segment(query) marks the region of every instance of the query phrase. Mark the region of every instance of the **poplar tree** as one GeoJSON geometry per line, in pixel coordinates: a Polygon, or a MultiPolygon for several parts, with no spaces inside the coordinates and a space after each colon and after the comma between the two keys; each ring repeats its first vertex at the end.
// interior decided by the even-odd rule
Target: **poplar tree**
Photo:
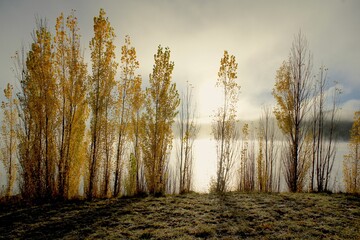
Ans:
{"type": "Polygon", "coordinates": [[[165,190],[167,162],[172,146],[173,134],[172,125],[177,114],[177,108],[180,102],[179,96],[175,83],[172,83],[172,72],[174,67],[174,63],[170,61],[170,50],[159,46],[157,52],[154,57],[155,62],[152,73],[149,77],[150,87],[146,88],[145,107],[145,111],[143,114],[143,119],[144,123],[141,143],[145,168],[145,174],[148,192],[155,195],[163,194],[165,190]]]}
{"type": "Polygon", "coordinates": [[[14,58],[14,69],[15,75],[18,80],[20,84],[20,91],[17,95],[19,101],[18,110],[19,117],[18,142],[19,140],[18,151],[19,166],[22,171],[19,171],[20,175],[19,186],[22,196],[26,196],[27,198],[31,199],[36,197],[37,183],[36,179],[35,170],[37,166],[35,159],[33,157],[34,153],[32,149],[33,147],[33,140],[34,136],[33,131],[34,117],[30,110],[30,101],[29,101],[31,93],[28,87],[30,81],[26,63],[27,55],[24,47],[22,47],[21,51],[16,51],[14,58]]]}
{"type": "Polygon", "coordinates": [[[81,172],[80,170],[84,168],[86,153],[84,140],[85,128],[85,122],[87,118],[88,108],[86,100],[86,80],[87,76],[86,65],[81,54],[80,45],[80,37],[77,19],[75,16],[75,11],[74,11],[65,19],[63,13],[58,17],[55,25],[56,34],[54,38],[55,52],[55,60],[54,65],[58,87],[60,106],[58,113],[58,118],[60,122],[59,128],[58,159],[57,166],[58,170],[58,186],[59,196],[66,198],[76,195],[79,187],[81,172]]]}
{"type": "Polygon", "coordinates": [[[141,134],[143,130],[143,122],[141,116],[141,112],[144,108],[144,104],[145,94],[141,87],[142,83],[142,78],[139,76],[134,79],[132,89],[131,102],[132,108],[131,115],[130,140],[132,143],[132,147],[133,159],[135,167],[135,172],[135,176],[136,188],[134,194],[139,194],[146,191],[145,190],[144,165],[143,166],[141,146],[140,142],[141,138],[141,134]]]}
{"type": "Polygon", "coordinates": [[[277,183],[280,173],[276,168],[277,164],[277,154],[278,148],[275,142],[275,122],[271,117],[272,112],[270,106],[264,106],[261,117],[260,117],[258,133],[259,135],[259,152],[258,159],[263,161],[260,163],[262,171],[261,172],[258,166],[258,175],[259,173],[262,180],[258,179],[258,183],[262,183],[262,186],[259,186],[259,190],[262,191],[269,192],[276,191],[279,187],[277,183]]]}
{"type": "Polygon", "coordinates": [[[18,142],[17,131],[18,114],[17,110],[18,100],[14,97],[13,90],[13,86],[8,83],[4,90],[5,102],[2,102],[1,107],[3,111],[3,117],[1,129],[1,152],[0,159],[2,160],[5,167],[5,171],[7,176],[7,181],[6,196],[8,197],[12,195],[13,186],[16,180],[16,176],[18,167],[16,154],[17,152],[17,146],[18,142]]]}
{"type": "Polygon", "coordinates": [[[240,191],[250,191],[249,182],[246,177],[250,172],[248,170],[249,160],[248,156],[249,144],[249,124],[245,123],[242,128],[241,142],[240,155],[240,160],[238,172],[238,183],[237,190],[240,191]]]}
{"type": "Polygon", "coordinates": [[[241,131],[242,133],[241,137],[240,156],[240,160],[238,172],[238,183],[237,190],[246,192],[255,191],[255,178],[256,180],[255,171],[255,151],[254,138],[252,135],[253,130],[253,126],[250,128],[248,123],[244,123],[241,131]]]}
{"type": "Polygon", "coordinates": [[[238,100],[238,96],[240,88],[239,84],[236,82],[237,76],[237,70],[238,64],[236,63],[235,56],[229,55],[227,51],[224,51],[224,55],[220,62],[220,68],[218,74],[218,78],[216,86],[222,88],[223,92],[223,106],[218,109],[214,117],[214,121],[212,125],[212,133],[216,141],[217,155],[217,166],[216,187],[215,191],[221,193],[227,190],[230,178],[231,171],[237,152],[236,145],[237,145],[236,141],[238,138],[238,133],[236,127],[237,120],[236,119],[236,107],[238,100]]]}
{"type": "Polygon", "coordinates": [[[336,132],[338,103],[338,98],[341,91],[338,87],[334,86],[334,90],[332,92],[331,107],[327,108],[325,103],[330,102],[326,92],[328,86],[327,69],[321,66],[319,70],[318,78],[314,84],[314,93],[312,109],[313,113],[311,131],[313,149],[312,147],[312,165],[310,189],[312,191],[324,192],[328,191],[330,178],[336,154],[336,147],[337,139],[336,132]]]}
{"type": "Polygon", "coordinates": [[[55,185],[55,167],[57,154],[56,147],[56,137],[54,129],[57,128],[57,111],[59,104],[57,97],[57,89],[53,66],[53,51],[51,34],[45,20],[38,20],[37,29],[34,33],[31,48],[27,56],[26,62],[27,70],[27,78],[24,84],[27,97],[26,101],[27,113],[31,115],[30,134],[28,149],[29,158],[23,163],[31,165],[31,181],[34,181],[36,186],[35,197],[44,197],[48,198],[53,196],[56,192],[55,185]]]}
{"type": "MultiPolygon", "coordinates": [[[[126,147],[131,141],[131,133],[132,121],[134,117],[135,111],[140,110],[137,101],[140,101],[141,95],[141,77],[135,73],[139,66],[139,62],[137,61],[135,48],[131,46],[131,41],[129,36],[125,36],[125,43],[121,49],[121,67],[120,65],[121,75],[120,80],[118,83],[118,89],[119,95],[117,103],[117,144],[116,148],[115,171],[114,190],[113,195],[116,196],[120,193],[121,184],[122,167],[126,153],[126,147]]],[[[131,155],[128,159],[129,167],[128,171],[130,188],[131,195],[135,193],[137,171],[138,167],[138,154],[136,151],[136,155],[131,155]]]]}
{"type": "Polygon", "coordinates": [[[350,131],[350,140],[348,144],[349,152],[348,154],[344,156],[343,165],[343,172],[345,187],[346,192],[351,193],[360,193],[360,111],[354,112],[354,121],[352,127],[350,131]]]}
{"type": "Polygon", "coordinates": [[[284,160],[285,177],[288,187],[291,192],[295,192],[299,191],[303,188],[306,175],[309,168],[308,158],[304,144],[307,133],[308,133],[305,124],[305,117],[309,110],[310,83],[311,79],[312,58],[309,52],[307,40],[303,34],[300,32],[294,39],[290,53],[289,61],[284,62],[277,72],[275,86],[273,90],[273,95],[277,103],[277,107],[275,107],[274,112],[279,127],[287,138],[288,149],[287,150],[287,156],[284,160]]]}
{"type": "Polygon", "coordinates": [[[179,148],[177,154],[177,158],[179,166],[179,193],[185,193],[191,191],[192,187],[193,167],[193,162],[194,158],[193,151],[193,145],[199,128],[196,122],[195,117],[195,106],[193,102],[192,86],[187,82],[186,92],[182,94],[180,106],[180,110],[178,119],[179,141],[180,139],[179,148]]]}
{"type": "MultiPolygon", "coordinates": [[[[98,194],[98,184],[100,180],[99,171],[99,167],[104,163],[109,167],[109,162],[111,158],[112,143],[113,139],[111,135],[112,130],[108,128],[112,125],[114,101],[112,91],[116,84],[115,80],[115,76],[117,65],[115,61],[115,47],[113,43],[115,36],[114,31],[110,24],[109,20],[105,16],[105,11],[100,8],[99,16],[94,18],[94,36],[90,42],[91,57],[92,65],[92,75],[89,79],[89,100],[91,116],[90,129],[90,136],[89,169],[87,184],[87,196],[90,200],[94,195],[98,194]]],[[[109,175],[105,174],[103,183],[108,181],[109,175]]],[[[109,190],[103,187],[103,194],[109,190]]],[[[110,169],[106,167],[104,169],[110,169]]]]}

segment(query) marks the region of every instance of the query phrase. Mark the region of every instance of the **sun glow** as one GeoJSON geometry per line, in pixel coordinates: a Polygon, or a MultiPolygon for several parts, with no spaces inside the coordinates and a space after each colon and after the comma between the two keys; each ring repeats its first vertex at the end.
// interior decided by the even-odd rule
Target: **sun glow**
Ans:
{"type": "Polygon", "coordinates": [[[208,82],[201,84],[201,85],[198,91],[199,92],[197,101],[198,103],[198,111],[201,123],[209,123],[212,121],[212,117],[216,111],[223,103],[223,97],[222,92],[220,88],[215,86],[215,82],[208,82]]]}

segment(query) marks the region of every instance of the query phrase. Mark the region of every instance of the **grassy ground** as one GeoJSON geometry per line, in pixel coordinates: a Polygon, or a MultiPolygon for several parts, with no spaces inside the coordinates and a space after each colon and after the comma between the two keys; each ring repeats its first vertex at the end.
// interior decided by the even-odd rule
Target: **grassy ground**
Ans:
{"type": "Polygon", "coordinates": [[[338,194],[327,195],[323,194],[255,194],[228,193],[224,197],[210,194],[193,194],[161,197],[127,198],[104,200],[99,200],[88,202],[81,201],[38,205],[29,207],[11,206],[0,206],[0,238],[9,239],[15,238],[36,239],[54,239],[58,238],[73,239],[184,239],[204,238],[209,239],[234,239],[243,238],[266,239],[360,239],[360,197],[338,194]]]}

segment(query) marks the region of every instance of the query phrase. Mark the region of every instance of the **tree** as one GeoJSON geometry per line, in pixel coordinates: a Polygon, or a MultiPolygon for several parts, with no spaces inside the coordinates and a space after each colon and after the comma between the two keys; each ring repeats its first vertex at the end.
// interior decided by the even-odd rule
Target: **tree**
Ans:
{"type": "Polygon", "coordinates": [[[57,80],[61,106],[58,112],[60,123],[59,127],[58,160],[57,164],[58,168],[58,186],[59,196],[66,199],[77,194],[79,187],[81,173],[80,171],[84,166],[85,157],[84,138],[88,108],[86,100],[86,80],[87,76],[86,65],[80,51],[80,40],[79,29],[77,25],[77,20],[74,10],[65,20],[63,14],[58,17],[55,25],[56,33],[54,38],[55,54],[54,66],[57,80]]]}
{"type": "Polygon", "coordinates": [[[254,139],[250,138],[250,132],[251,130],[248,123],[244,123],[242,127],[241,143],[240,152],[240,160],[238,172],[238,184],[237,191],[245,191],[247,192],[255,190],[255,155],[254,139]]]}
{"type": "MultiPolygon", "coordinates": [[[[141,152],[140,141],[142,128],[143,124],[141,120],[141,112],[144,106],[144,101],[145,97],[144,92],[141,87],[142,85],[142,79],[140,75],[138,75],[133,78],[131,86],[131,91],[129,95],[131,107],[130,131],[129,138],[132,144],[133,162],[131,161],[133,168],[132,177],[133,175],[133,180],[135,187],[133,194],[135,195],[140,193],[145,192],[145,180],[143,172],[143,165],[141,159],[141,152]]],[[[136,49],[133,49],[134,54],[136,49]]]]}
{"type": "Polygon", "coordinates": [[[115,103],[114,99],[108,99],[105,103],[105,112],[104,123],[102,127],[103,134],[100,139],[103,144],[103,160],[101,166],[103,175],[102,182],[100,188],[102,197],[110,197],[111,195],[110,183],[111,177],[111,173],[113,170],[112,162],[114,151],[114,146],[116,138],[116,125],[114,117],[115,103]]]}
{"type": "Polygon", "coordinates": [[[336,153],[336,137],[335,133],[336,127],[336,116],[338,108],[337,100],[340,93],[340,91],[335,85],[332,95],[331,108],[326,109],[327,98],[326,91],[328,87],[327,70],[322,66],[319,71],[318,78],[314,85],[314,98],[312,107],[313,111],[311,132],[313,148],[312,149],[312,162],[311,183],[310,187],[312,191],[320,191],[318,192],[328,191],[329,183],[336,153]]]}
{"type": "Polygon", "coordinates": [[[245,123],[242,128],[241,142],[240,155],[240,160],[238,172],[238,183],[237,190],[240,191],[245,191],[245,186],[247,185],[245,175],[247,166],[248,154],[248,149],[249,145],[248,138],[249,136],[248,125],[249,124],[245,123]]]}
{"type": "Polygon", "coordinates": [[[354,112],[354,121],[352,127],[350,131],[350,140],[348,144],[349,148],[349,153],[346,155],[344,155],[343,166],[343,172],[345,187],[346,192],[351,193],[360,193],[360,111],[354,112]]]}
{"type": "Polygon", "coordinates": [[[57,129],[57,111],[59,104],[57,97],[57,87],[54,75],[53,62],[53,51],[51,34],[44,20],[39,20],[37,24],[37,30],[34,32],[32,45],[26,59],[27,77],[23,85],[26,97],[24,105],[26,108],[26,114],[30,114],[31,123],[28,125],[29,129],[29,135],[27,147],[29,148],[26,152],[30,155],[25,157],[26,164],[30,164],[24,168],[30,167],[31,174],[30,176],[36,187],[35,197],[40,198],[50,198],[56,193],[55,182],[55,167],[57,154],[56,147],[56,137],[54,129],[57,129]]]}
{"type": "Polygon", "coordinates": [[[18,108],[19,120],[18,139],[19,143],[18,148],[18,156],[20,168],[19,172],[21,177],[19,180],[19,186],[22,196],[26,196],[27,198],[31,199],[36,197],[36,183],[37,183],[36,179],[35,170],[37,165],[34,158],[32,157],[33,153],[32,146],[33,148],[33,125],[34,123],[33,116],[30,111],[30,92],[28,86],[30,82],[29,76],[26,63],[27,56],[24,47],[22,47],[20,52],[16,51],[14,58],[14,70],[15,76],[18,80],[20,84],[21,90],[17,95],[19,102],[18,108]]]}
{"type": "Polygon", "coordinates": [[[18,102],[16,98],[14,98],[13,91],[13,86],[8,83],[4,90],[5,102],[2,102],[1,107],[3,111],[3,116],[1,132],[2,136],[1,155],[1,160],[3,161],[7,175],[7,185],[6,196],[8,197],[12,195],[13,186],[16,180],[17,166],[16,156],[18,140],[16,131],[18,119],[17,106],[18,102]]]}
{"type": "Polygon", "coordinates": [[[163,194],[165,190],[167,161],[172,145],[173,136],[172,125],[177,114],[176,110],[180,102],[178,91],[176,89],[176,84],[171,82],[173,67],[174,69],[174,63],[170,61],[170,50],[167,48],[163,49],[160,45],[154,57],[155,62],[152,73],[149,77],[150,87],[146,88],[145,107],[145,111],[143,114],[144,130],[142,134],[142,139],[141,143],[145,168],[145,174],[148,192],[155,195],[163,194]]]}
{"type": "Polygon", "coordinates": [[[238,137],[238,133],[236,129],[236,107],[240,86],[236,83],[237,73],[237,64],[233,55],[230,56],[227,51],[224,51],[224,55],[220,62],[220,68],[218,74],[218,78],[216,86],[222,88],[224,96],[223,101],[223,106],[218,109],[214,117],[214,121],[212,125],[212,133],[216,141],[217,147],[217,166],[216,187],[215,191],[221,193],[226,191],[229,183],[231,169],[234,163],[234,159],[236,158],[236,141],[238,137]]]}
{"type": "Polygon", "coordinates": [[[133,81],[131,98],[131,115],[130,140],[132,143],[133,161],[135,166],[133,175],[135,175],[136,187],[134,195],[139,194],[145,192],[145,181],[143,172],[144,170],[142,162],[140,141],[141,137],[141,134],[143,130],[143,122],[141,118],[141,112],[144,106],[144,102],[145,96],[144,92],[141,87],[142,83],[142,80],[140,76],[137,76],[133,81]]]}
{"type": "Polygon", "coordinates": [[[275,141],[275,123],[273,119],[272,119],[270,107],[264,105],[263,112],[260,119],[259,126],[259,145],[258,166],[258,177],[259,187],[260,191],[271,192],[277,190],[278,188],[276,180],[278,179],[280,173],[276,171],[277,161],[276,163],[277,155],[277,147],[275,141]]]}
{"type": "Polygon", "coordinates": [[[193,163],[193,145],[197,134],[199,129],[195,120],[195,108],[193,105],[193,96],[191,86],[188,82],[187,84],[186,93],[182,95],[180,106],[179,116],[178,120],[179,140],[180,138],[179,148],[177,152],[177,158],[179,166],[179,193],[185,193],[191,191],[192,185],[193,163]]]}
{"type": "Polygon", "coordinates": [[[309,99],[312,62],[308,47],[307,40],[301,31],[294,39],[290,53],[290,57],[288,62],[284,62],[277,72],[275,86],[273,90],[273,95],[277,103],[277,107],[273,110],[279,127],[286,136],[288,141],[289,155],[284,161],[285,167],[285,178],[290,191],[295,192],[300,191],[303,186],[308,164],[304,154],[304,141],[307,134],[307,130],[305,126],[305,117],[309,109],[309,99]]]}
{"type": "Polygon", "coordinates": [[[268,181],[268,178],[266,166],[266,161],[264,155],[264,145],[263,147],[264,141],[264,134],[260,128],[258,134],[258,138],[259,148],[257,158],[257,179],[258,191],[263,192],[265,191],[266,182],[268,181]]]}
{"type": "MultiPolygon", "coordinates": [[[[87,186],[87,197],[90,199],[97,194],[97,189],[96,185],[100,179],[98,175],[99,166],[104,163],[109,166],[110,157],[112,145],[111,131],[109,128],[111,125],[112,110],[114,105],[113,100],[112,91],[115,85],[115,76],[117,65],[115,61],[115,48],[113,41],[115,36],[114,31],[105,15],[105,11],[100,8],[99,16],[94,18],[94,36],[90,42],[91,57],[92,65],[92,75],[89,79],[90,90],[89,97],[89,101],[91,113],[91,120],[90,127],[91,141],[89,161],[89,169],[87,186]]],[[[109,175],[105,174],[104,177],[104,183],[108,182],[109,175]]],[[[108,188],[104,185],[103,191],[107,192],[108,188]]]]}
{"type": "MultiPolygon", "coordinates": [[[[130,141],[130,134],[132,119],[135,125],[140,116],[135,116],[137,111],[140,111],[142,98],[141,95],[141,77],[134,72],[139,68],[139,62],[137,61],[135,48],[131,46],[130,36],[125,36],[125,43],[121,49],[121,77],[118,85],[119,97],[117,104],[118,106],[117,114],[118,118],[117,128],[117,142],[115,166],[114,196],[118,195],[120,191],[122,161],[126,153],[125,147],[130,141]],[[137,117],[137,119],[133,119],[137,117]]],[[[138,146],[135,146],[134,153],[129,159],[129,176],[131,176],[129,180],[132,194],[135,194],[137,184],[138,156],[138,146]]],[[[138,133],[134,136],[138,138],[138,133]]]]}

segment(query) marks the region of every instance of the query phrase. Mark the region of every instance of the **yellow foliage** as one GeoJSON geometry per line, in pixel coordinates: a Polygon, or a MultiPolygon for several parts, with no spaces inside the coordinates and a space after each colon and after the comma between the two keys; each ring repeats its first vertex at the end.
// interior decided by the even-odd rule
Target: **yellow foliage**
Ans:
{"type": "Polygon", "coordinates": [[[275,86],[273,90],[273,95],[277,103],[277,107],[275,107],[274,112],[276,118],[278,123],[279,128],[283,131],[284,134],[288,134],[292,133],[293,129],[293,122],[292,120],[294,108],[294,97],[291,91],[291,75],[289,63],[284,62],[277,71],[276,77],[276,81],[275,86]]]}
{"type": "Polygon", "coordinates": [[[53,68],[54,58],[52,40],[50,32],[46,25],[45,21],[40,20],[38,23],[38,28],[35,32],[34,37],[34,41],[31,46],[31,50],[28,52],[26,62],[27,74],[22,83],[24,95],[27,96],[23,100],[22,105],[23,109],[26,114],[27,123],[27,129],[21,133],[22,142],[20,145],[23,149],[20,150],[20,160],[25,177],[24,182],[24,194],[31,198],[34,197],[51,197],[56,193],[55,176],[55,168],[57,156],[56,141],[56,129],[59,123],[57,119],[57,111],[59,107],[59,100],[57,96],[57,85],[53,68]]]}
{"type": "Polygon", "coordinates": [[[17,131],[16,127],[18,120],[18,115],[17,108],[18,102],[16,98],[14,98],[13,91],[13,86],[8,83],[4,90],[4,94],[6,101],[1,103],[1,107],[3,111],[3,117],[1,129],[1,151],[0,160],[2,160],[5,167],[5,171],[7,174],[7,185],[6,196],[12,195],[13,186],[16,179],[17,169],[18,171],[16,152],[17,154],[17,146],[18,142],[17,131]]]}
{"type": "Polygon", "coordinates": [[[60,107],[58,112],[59,130],[60,135],[59,138],[58,149],[59,155],[57,164],[58,168],[58,194],[62,197],[67,198],[71,198],[78,195],[80,180],[86,155],[86,148],[84,145],[84,139],[86,122],[88,115],[88,106],[86,100],[87,85],[86,81],[87,77],[86,65],[81,54],[80,45],[80,37],[77,19],[74,11],[65,19],[62,13],[57,19],[55,28],[56,32],[54,39],[55,54],[54,63],[55,74],[58,85],[58,89],[60,101],[60,107]]]}
{"type": "Polygon", "coordinates": [[[236,81],[237,77],[237,69],[238,65],[233,55],[230,56],[226,50],[220,61],[220,66],[216,86],[223,88],[224,98],[223,106],[216,111],[212,127],[212,133],[217,143],[217,155],[218,159],[217,164],[216,192],[225,192],[229,181],[231,167],[235,158],[234,145],[234,141],[237,136],[236,123],[236,111],[240,86],[236,81]]]}
{"type": "MultiPolygon", "coordinates": [[[[121,165],[124,157],[129,155],[125,152],[126,143],[132,143],[132,147],[130,150],[130,157],[127,164],[128,168],[127,193],[133,195],[138,191],[139,186],[138,179],[139,181],[140,151],[139,141],[140,127],[140,112],[143,105],[144,95],[141,88],[142,80],[140,75],[136,75],[136,71],[139,67],[139,63],[137,60],[135,48],[131,46],[131,41],[129,36],[125,36],[125,43],[121,49],[121,77],[118,86],[119,97],[117,105],[118,127],[118,138],[116,162],[116,166],[121,165]]],[[[117,184],[122,180],[119,179],[113,189],[116,189],[121,185],[117,184]]],[[[115,175],[119,175],[117,172],[122,170],[118,167],[117,167],[115,175]]],[[[116,190],[115,195],[118,194],[116,190]]]]}
{"type": "Polygon", "coordinates": [[[344,156],[343,165],[343,172],[345,187],[346,192],[353,193],[360,193],[360,111],[354,112],[354,120],[350,134],[349,149],[349,153],[344,156]]]}
{"type": "MultiPolygon", "coordinates": [[[[103,164],[110,166],[109,162],[111,158],[114,137],[110,131],[113,119],[113,113],[115,105],[115,100],[112,92],[116,85],[115,76],[117,65],[115,61],[115,46],[113,42],[115,37],[114,31],[109,21],[105,16],[105,11],[100,9],[98,17],[94,17],[94,36],[90,42],[89,46],[91,51],[92,71],[92,75],[89,79],[89,96],[88,100],[90,105],[91,119],[90,125],[91,137],[89,159],[89,175],[87,195],[90,199],[99,192],[97,183],[101,180],[99,174],[99,166],[103,164]]],[[[104,176],[104,184],[106,185],[109,180],[109,171],[104,176]]],[[[109,186],[103,186],[103,195],[105,195],[109,186]]]]}
{"type": "Polygon", "coordinates": [[[151,194],[160,194],[165,192],[167,159],[171,151],[173,138],[172,125],[177,114],[177,110],[176,110],[180,103],[179,95],[175,83],[172,83],[172,72],[174,67],[174,63],[170,61],[170,50],[167,48],[163,49],[160,45],[157,52],[154,57],[155,62],[152,73],[149,79],[150,87],[146,89],[145,106],[145,111],[143,115],[144,131],[143,129],[142,136],[141,147],[142,147],[146,181],[148,189],[151,194]]]}

